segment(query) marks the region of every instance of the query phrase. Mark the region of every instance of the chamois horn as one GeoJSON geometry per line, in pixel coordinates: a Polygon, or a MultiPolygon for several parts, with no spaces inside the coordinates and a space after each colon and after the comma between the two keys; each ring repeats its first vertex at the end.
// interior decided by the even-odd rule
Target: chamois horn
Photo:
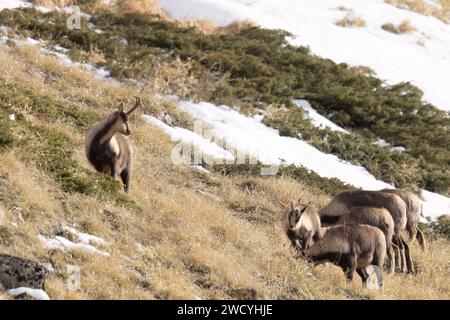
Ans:
{"type": "Polygon", "coordinates": [[[312,202],[313,201],[309,201],[308,203],[303,210],[304,213],[308,207],[309,207],[312,202]]]}
{"type": "Polygon", "coordinates": [[[126,113],[129,115],[141,105],[141,101],[139,97],[136,96],[135,98],[136,100],[135,105],[126,113]]]}

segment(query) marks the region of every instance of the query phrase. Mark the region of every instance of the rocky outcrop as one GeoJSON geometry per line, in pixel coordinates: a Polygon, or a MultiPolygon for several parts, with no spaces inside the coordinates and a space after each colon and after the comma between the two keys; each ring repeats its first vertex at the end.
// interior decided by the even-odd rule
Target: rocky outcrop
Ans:
{"type": "Polygon", "coordinates": [[[47,276],[47,271],[43,266],[36,262],[29,260],[4,254],[0,254],[0,290],[6,290],[24,287],[36,289],[43,289],[46,276],[47,276]]]}

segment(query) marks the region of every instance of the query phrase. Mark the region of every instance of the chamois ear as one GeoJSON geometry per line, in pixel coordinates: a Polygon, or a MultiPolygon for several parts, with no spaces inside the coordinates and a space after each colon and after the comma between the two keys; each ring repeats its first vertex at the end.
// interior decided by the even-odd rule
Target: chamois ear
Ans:
{"type": "Polygon", "coordinates": [[[294,209],[294,203],[292,200],[290,203],[290,208],[293,209],[294,209]]]}
{"type": "Polygon", "coordinates": [[[118,112],[121,113],[123,112],[124,104],[123,102],[119,104],[118,108],[118,112]]]}

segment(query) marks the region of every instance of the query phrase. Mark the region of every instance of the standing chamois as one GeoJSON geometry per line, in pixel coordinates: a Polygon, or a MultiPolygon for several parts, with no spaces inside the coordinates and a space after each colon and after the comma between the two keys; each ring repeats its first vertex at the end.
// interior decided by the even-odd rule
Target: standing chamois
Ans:
{"type": "Polygon", "coordinates": [[[380,273],[379,286],[383,287],[382,278],[382,269],[386,253],[386,240],[383,232],[379,229],[372,226],[359,224],[339,225],[327,227],[321,227],[320,218],[315,208],[309,204],[305,205],[299,204],[295,206],[292,202],[290,209],[285,212],[283,220],[283,226],[288,237],[297,250],[298,256],[306,258],[306,260],[318,265],[329,262],[341,267],[346,276],[348,282],[352,281],[355,270],[361,278],[366,287],[369,276],[366,268],[370,265],[374,265],[379,267],[380,273]]]}
{"type": "Polygon", "coordinates": [[[124,103],[120,104],[117,111],[110,114],[100,121],[90,126],[87,131],[85,139],[85,150],[88,160],[98,172],[104,172],[110,174],[116,180],[121,179],[123,183],[125,192],[128,192],[130,183],[131,176],[133,155],[131,146],[126,136],[132,134],[128,122],[130,114],[139,107],[141,103],[139,98],[135,97],[136,101],[134,106],[128,112],[124,112],[124,103]]]}
{"type": "Polygon", "coordinates": [[[422,213],[422,206],[420,198],[415,194],[409,191],[400,189],[384,189],[380,191],[382,192],[394,194],[398,196],[405,202],[407,210],[406,215],[407,221],[406,225],[406,229],[402,236],[402,241],[405,248],[405,252],[406,264],[408,272],[414,272],[413,262],[410,250],[410,246],[416,238],[424,252],[426,248],[425,238],[423,232],[419,229],[418,225],[420,217],[422,213]]]}
{"type": "Polygon", "coordinates": [[[405,202],[397,195],[391,193],[376,191],[356,190],[342,192],[335,196],[328,205],[319,210],[319,214],[322,224],[327,223],[334,224],[338,221],[340,216],[344,215],[351,211],[353,207],[364,207],[385,208],[392,216],[394,223],[394,233],[392,241],[396,246],[394,246],[396,266],[406,273],[406,262],[404,241],[402,241],[406,228],[407,220],[407,208],[405,202]]]}
{"type": "Polygon", "coordinates": [[[352,207],[351,211],[341,216],[336,224],[363,224],[372,226],[376,227],[382,231],[385,236],[386,242],[386,247],[387,255],[389,263],[388,269],[390,273],[394,273],[395,269],[395,263],[392,244],[392,240],[394,232],[394,222],[392,217],[389,212],[385,208],[365,207],[352,207]]]}

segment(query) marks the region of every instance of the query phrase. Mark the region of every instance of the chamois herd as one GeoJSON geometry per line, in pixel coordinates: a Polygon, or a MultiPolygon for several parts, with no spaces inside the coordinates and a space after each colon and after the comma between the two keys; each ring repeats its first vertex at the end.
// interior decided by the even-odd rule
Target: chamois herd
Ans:
{"type": "Polygon", "coordinates": [[[283,216],[283,224],[285,232],[295,250],[298,257],[302,257],[316,265],[329,262],[341,267],[348,281],[352,282],[355,270],[361,278],[365,286],[368,279],[367,266],[372,265],[379,267],[380,273],[379,284],[382,288],[382,270],[385,266],[390,273],[394,273],[396,269],[402,272],[415,272],[410,248],[416,238],[424,251],[425,247],[425,239],[423,233],[418,227],[418,223],[421,213],[421,205],[419,197],[410,191],[395,189],[385,189],[378,191],[370,191],[360,190],[343,192],[334,197],[329,204],[319,210],[310,204],[292,203],[283,216]],[[385,265],[385,256],[388,260],[385,265]]]}
{"type": "MultiPolygon", "coordinates": [[[[380,272],[385,266],[389,273],[394,273],[396,269],[402,272],[414,272],[414,268],[410,248],[416,238],[424,251],[425,249],[425,237],[418,227],[418,223],[421,212],[421,203],[419,197],[409,191],[394,189],[385,189],[378,191],[366,191],[362,190],[342,192],[333,198],[328,205],[318,210],[310,203],[306,204],[292,202],[283,215],[283,228],[297,256],[317,265],[327,262],[332,263],[342,268],[348,281],[352,282],[355,270],[365,285],[369,277],[367,268],[370,264],[379,267],[380,272]]],[[[85,149],[88,160],[97,171],[107,173],[117,180],[122,180],[125,192],[129,190],[133,156],[130,144],[126,137],[131,134],[128,122],[129,115],[141,105],[140,99],[136,97],[135,105],[126,113],[122,102],[118,110],[108,115],[102,120],[88,128],[85,140],[85,149]]],[[[382,288],[382,274],[379,283],[382,288]]]]}

